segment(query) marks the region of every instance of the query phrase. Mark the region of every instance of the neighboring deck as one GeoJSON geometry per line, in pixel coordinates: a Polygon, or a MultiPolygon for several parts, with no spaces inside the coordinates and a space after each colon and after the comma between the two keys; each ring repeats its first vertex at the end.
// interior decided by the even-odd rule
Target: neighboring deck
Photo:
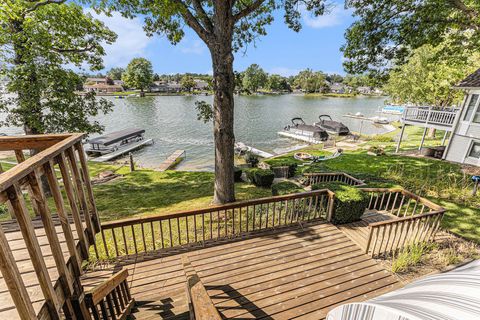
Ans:
{"type": "MultiPolygon", "coordinates": [[[[266,231],[257,236],[238,241],[231,241],[196,250],[163,257],[149,254],[123,264],[129,270],[131,291],[138,304],[138,312],[134,313],[135,319],[186,319],[188,315],[187,297],[185,290],[185,277],[181,259],[182,254],[187,254],[193,266],[207,289],[214,304],[223,317],[231,319],[289,319],[293,318],[314,319],[324,319],[328,311],[339,304],[356,301],[362,301],[392,290],[402,285],[397,278],[379,266],[337,228],[329,223],[319,222],[272,231],[266,231]]],[[[86,274],[83,283],[92,286],[118,271],[123,266],[119,264],[109,269],[86,274]]]]}

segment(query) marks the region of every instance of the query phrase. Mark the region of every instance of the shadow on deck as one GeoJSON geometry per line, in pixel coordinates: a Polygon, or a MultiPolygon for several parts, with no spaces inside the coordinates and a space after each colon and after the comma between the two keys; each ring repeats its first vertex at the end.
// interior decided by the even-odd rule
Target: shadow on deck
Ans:
{"type": "MultiPolygon", "coordinates": [[[[191,251],[185,253],[198,274],[215,306],[224,319],[289,319],[293,318],[314,319],[323,319],[329,310],[336,306],[347,302],[362,301],[392,290],[402,285],[398,279],[378,265],[336,227],[326,222],[315,222],[261,233],[254,237],[225,243],[191,251]]],[[[129,270],[129,284],[138,308],[133,315],[136,319],[188,319],[188,309],[185,285],[185,277],[180,254],[165,256],[157,253],[140,256],[130,263],[114,265],[106,269],[87,273],[82,281],[88,289],[106,278],[123,266],[129,270]]]]}

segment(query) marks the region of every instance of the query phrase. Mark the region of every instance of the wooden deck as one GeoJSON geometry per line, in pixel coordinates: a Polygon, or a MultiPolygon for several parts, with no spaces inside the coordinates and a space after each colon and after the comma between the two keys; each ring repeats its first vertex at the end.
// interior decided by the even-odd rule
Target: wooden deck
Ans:
{"type": "Polygon", "coordinates": [[[185,275],[181,260],[182,254],[188,255],[190,261],[206,288],[217,309],[224,318],[233,319],[324,319],[328,311],[339,304],[368,299],[401,286],[397,278],[379,266],[336,227],[328,223],[320,222],[261,233],[259,236],[238,241],[226,240],[222,243],[198,250],[166,256],[151,254],[143,255],[105,269],[85,274],[82,282],[87,288],[92,287],[124,267],[129,269],[129,283],[132,293],[138,305],[138,311],[132,315],[137,319],[184,319],[188,318],[187,296],[185,290],[185,275]]]}
{"type": "Polygon", "coordinates": [[[167,170],[171,168],[176,165],[185,158],[185,150],[177,150],[173,153],[162,162],[156,170],[162,172],[167,170]]]}
{"type": "Polygon", "coordinates": [[[371,223],[382,221],[386,221],[395,219],[396,217],[391,215],[384,212],[370,211],[365,213],[362,217],[360,221],[355,222],[338,226],[340,230],[344,232],[346,236],[356,243],[362,250],[366,250],[369,232],[367,227],[371,223]]]}

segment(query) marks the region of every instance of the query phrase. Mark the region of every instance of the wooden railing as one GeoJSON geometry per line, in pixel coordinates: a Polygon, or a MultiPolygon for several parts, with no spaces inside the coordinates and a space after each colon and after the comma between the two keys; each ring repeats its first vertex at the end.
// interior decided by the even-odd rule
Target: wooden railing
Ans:
{"type": "Polygon", "coordinates": [[[190,314],[190,320],[221,320],[222,318],[212,302],[208,293],[189,260],[185,254],[182,258],[183,267],[186,279],[186,289],[190,314]]]}
{"type": "Polygon", "coordinates": [[[88,259],[89,247],[93,242],[100,225],[96,209],[85,156],[81,142],[83,134],[70,134],[66,135],[52,135],[9,137],[0,137],[0,151],[10,151],[15,154],[18,164],[0,174],[0,203],[6,205],[13,220],[10,224],[14,224],[21,234],[42,293],[28,292],[14,253],[7,240],[3,227],[0,227],[0,269],[18,313],[22,319],[56,319],[66,316],[80,315],[89,316],[83,298],[83,291],[80,281],[82,259],[88,259]],[[41,245],[45,245],[45,240],[40,241],[35,229],[38,225],[41,219],[40,226],[44,229],[51,255],[44,255],[41,250],[41,245]],[[45,303],[37,315],[32,305],[32,293],[34,299],[39,299],[39,294],[43,296],[45,303]],[[54,260],[55,268],[60,277],[53,280],[47,267],[47,261],[54,260]],[[59,238],[67,244],[68,252],[65,258],[59,238]],[[24,155],[24,150],[35,150],[35,155],[28,158],[24,155]],[[60,233],[55,228],[55,224],[58,220],[61,226],[60,233]],[[65,204],[64,193],[68,201],[68,209],[65,204]],[[74,234],[71,225],[71,220],[76,229],[74,234]],[[51,195],[52,202],[46,198],[51,195]],[[55,211],[57,216],[51,214],[55,211]]]}
{"type": "Polygon", "coordinates": [[[96,287],[86,293],[86,300],[92,316],[96,320],[104,319],[105,320],[109,319],[118,320],[124,320],[129,316],[134,306],[135,302],[131,295],[127,281],[128,275],[128,270],[124,269],[111,277],[96,287]]]}
{"type": "Polygon", "coordinates": [[[335,182],[341,182],[351,186],[363,186],[365,185],[364,181],[363,181],[343,172],[321,172],[317,173],[303,173],[304,181],[304,185],[308,186],[320,183],[335,182]]]}
{"type": "Polygon", "coordinates": [[[458,109],[438,110],[433,108],[423,107],[406,107],[402,119],[403,120],[420,122],[436,124],[450,126],[454,123],[456,116],[459,114],[458,109]]]}
{"type": "Polygon", "coordinates": [[[406,246],[432,240],[440,226],[440,224],[446,210],[442,207],[424,198],[418,196],[408,191],[397,188],[390,189],[376,188],[361,188],[366,192],[370,193],[369,210],[375,210],[396,216],[392,219],[369,224],[366,252],[373,256],[381,255],[396,251],[406,246]]]}
{"type": "Polygon", "coordinates": [[[101,259],[121,257],[127,255],[159,250],[166,250],[212,242],[222,239],[241,236],[246,234],[317,219],[330,219],[333,211],[333,192],[326,190],[318,190],[316,191],[252,200],[195,210],[179,212],[170,214],[108,222],[102,224],[101,240],[97,241],[98,253],[97,258],[101,259]]]}

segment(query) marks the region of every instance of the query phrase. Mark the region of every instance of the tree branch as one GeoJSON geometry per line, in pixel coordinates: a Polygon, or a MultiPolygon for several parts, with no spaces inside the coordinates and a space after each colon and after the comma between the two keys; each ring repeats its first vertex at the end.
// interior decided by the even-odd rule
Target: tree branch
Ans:
{"type": "Polygon", "coordinates": [[[197,14],[200,18],[204,25],[207,30],[211,33],[213,32],[213,25],[211,20],[208,16],[201,4],[200,1],[201,0],[192,0],[195,10],[197,14]]]}
{"type": "Polygon", "coordinates": [[[210,38],[211,34],[203,27],[189,9],[185,2],[181,0],[173,0],[173,2],[179,5],[183,9],[180,13],[187,24],[190,27],[194,30],[203,41],[207,44],[210,42],[210,38]]]}
{"type": "Polygon", "coordinates": [[[90,51],[95,48],[95,45],[91,45],[81,49],[70,49],[62,48],[52,47],[52,51],[53,50],[59,53],[82,53],[90,51]]]}
{"type": "Polygon", "coordinates": [[[235,16],[234,14],[234,21],[237,21],[247,16],[259,8],[265,1],[266,0],[256,0],[248,6],[246,6],[243,10],[239,11],[235,16]]]}
{"type": "Polygon", "coordinates": [[[32,7],[25,11],[27,12],[27,13],[36,11],[39,7],[44,6],[50,4],[61,4],[67,1],[65,0],[43,0],[45,1],[36,2],[32,7]]]}
{"type": "Polygon", "coordinates": [[[470,18],[472,19],[476,19],[478,16],[478,12],[475,11],[475,10],[468,7],[467,6],[462,0],[450,0],[450,3],[455,7],[461,11],[465,14],[470,18]]]}

